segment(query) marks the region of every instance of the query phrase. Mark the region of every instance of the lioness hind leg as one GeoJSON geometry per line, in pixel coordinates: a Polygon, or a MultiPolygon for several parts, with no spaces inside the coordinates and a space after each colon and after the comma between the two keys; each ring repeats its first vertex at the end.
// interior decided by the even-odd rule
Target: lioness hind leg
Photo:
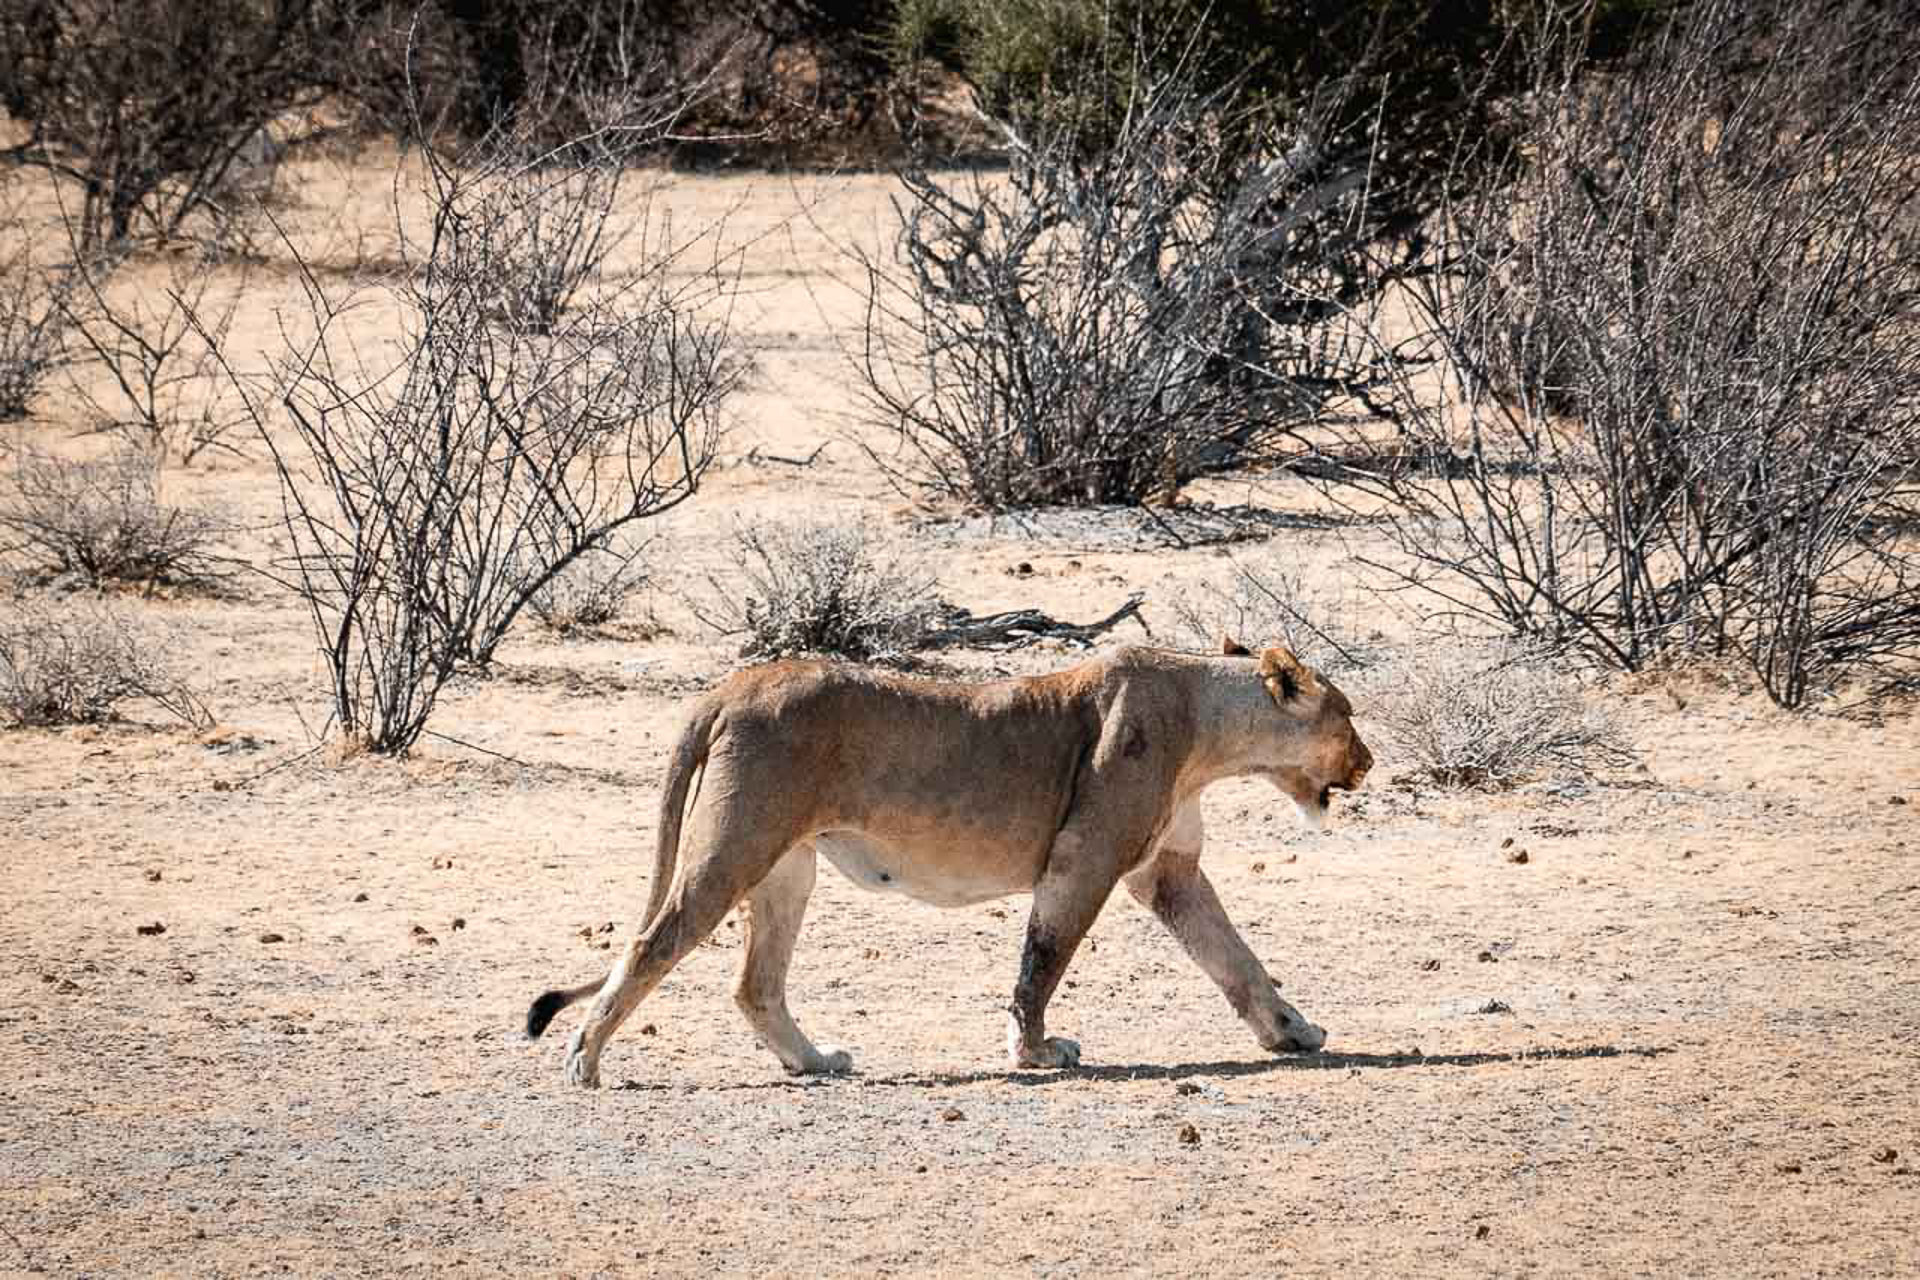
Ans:
{"type": "Polygon", "coordinates": [[[832,1047],[816,1047],[800,1030],[788,1010],[785,993],[787,973],[816,874],[816,854],[811,845],[804,844],[787,853],[747,896],[746,951],[735,991],[735,1001],[763,1044],[777,1056],[785,1069],[792,1074],[845,1073],[852,1068],[851,1054],[832,1047]]]}
{"type": "Polygon", "coordinates": [[[1316,1051],[1325,1044],[1325,1031],[1309,1022],[1280,996],[1276,985],[1230,922],[1210,882],[1198,866],[1197,854],[1168,848],[1124,879],[1130,893],[1153,912],[1222,991],[1232,1008],[1253,1030],[1260,1044],[1270,1051],[1316,1051]]]}
{"type": "Polygon", "coordinates": [[[600,1054],[617,1028],[685,956],[714,931],[762,871],[777,858],[777,850],[761,858],[703,857],[684,864],[661,909],[644,933],[625,947],[593,1003],[588,1016],[569,1042],[565,1073],[569,1082],[585,1087],[597,1086],[600,1054]]]}

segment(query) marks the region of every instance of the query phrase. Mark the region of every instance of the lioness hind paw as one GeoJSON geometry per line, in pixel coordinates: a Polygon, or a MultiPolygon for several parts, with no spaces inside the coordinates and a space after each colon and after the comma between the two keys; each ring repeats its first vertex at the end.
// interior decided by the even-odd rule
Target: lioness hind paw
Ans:
{"type": "Polygon", "coordinates": [[[564,1068],[564,1077],[568,1083],[577,1087],[591,1089],[596,1088],[600,1085],[597,1057],[588,1055],[581,1043],[580,1035],[577,1031],[569,1046],[564,1068]]]}
{"type": "Polygon", "coordinates": [[[846,1074],[852,1070],[853,1056],[845,1050],[832,1047],[822,1047],[811,1057],[799,1064],[787,1062],[783,1064],[787,1073],[793,1076],[846,1074]]]}

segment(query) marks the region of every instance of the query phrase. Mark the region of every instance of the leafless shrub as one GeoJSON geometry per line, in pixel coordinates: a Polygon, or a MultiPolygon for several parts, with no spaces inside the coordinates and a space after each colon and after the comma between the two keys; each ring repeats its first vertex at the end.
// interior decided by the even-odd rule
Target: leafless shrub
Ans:
{"type": "Polygon", "coordinates": [[[109,294],[104,268],[78,274],[79,285],[60,303],[75,334],[107,376],[109,388],[103,391],[77,369],[71,370],[74,388],[102,426],[153,452],[157,459],[189,464],[210,447],[238,453],[227,437],[248,418],[222,378],[217,353],[231,326],[245,282],[213,295],[214,265],[197,253],[169,265],[166,283],[160,288],[109,294]]]}
{"type": "Polygon", "coordinates": [[[424,731],[439,692],[462,663],[486,664],[524,607],[581,556],[602,547],[619,531],[691,497],[714,455],[721,407],[741,373],[725,305],[734,281],[717,266],[689,269],[693,237],[675,241],[662,230],[646,237],[633,272],[583,297],[545,330],[503,321],[500,305],[514,241],[496,224],[469,221],[497,170],[457,168],[429,142],[424,145],[433,217],[417,274],[384,285],[383,300],[400,308],[405,335],[396,357],[378,363],[349,340],[342,318],[354,300],[331,297],[311,272],[302,271],[312,333],[290,332],[278,378],[293,437],[283,438],[257,398],[246,402],[281,480],[284,518],[295,551],[286,576],[310,608],[331,678],[335,716],[348,739],[376,752],[404,753],[424,731]]]}
{"type": "Polygon", "coordinates": [[[1920,47],[1910,24],[1872,5],[1803,6],[1713,0],[1691,6],[1618,75],[1581,79],[1557,53],[1576,44],[1545,42],[1538,88],[1522,105],[1528,167],[1448,210],[1458,273],[1431,278],[1421,300],[1471,389],[1460,407],[1422,401],[1422,432],[1447,465],[1394,482],[1401,545],[1420,567],[1407,575],[1466,613],[1629,670],[1673,652],[1743,654],[1776,700],[1791,707],[1844,673],[1910,655],[1920,643],[1920,562],[1902,533],[1920,458],[1920,81],[1911,72],[1920,47]]]}
{"type": "Polygon", "coordinates": [[[868,313],[857,371],[872,418],[895,433],[900,453],[878,459],[903,483],[995,509],[1044,504],[1138,503],[1204,474],[1270,455],[1283,444],[1316,449],[1330,405],[1353,405],[1387,382],[1387,354],[1361,321],[1392,277],[1394,254],[1373,244],[1380,229],[1368,215],[1365,154],[1334,161],[1315,136],[1326,110],[1311,103],[1265,146],[1227,146],[1257,125],[1236,117],[1226,93],[1199,93],[1181,76],[1140,73],[1132,99],[1113,105],[1096,147],[1071,123],[1043,116],[1006,131],[1009,168],[1004,178],[939,176],[912,167],[903,174],[897,261],[863,261],[868,313]]]}
{"type": "Polygon", "coordinates": [[[634,595],[650,582],[647,561],[643,558],[649,549],[645,544],[624,551],[597,547],[584,552],[559,573],[551,577],[528,597],[527,608],[541,625],[562,634],[604,626],[617,620],[634,595]]]}
{"type": "Polygon", "coordinates": [[[1613,715],[1586,702],[1577,683],[1542,650],[1510,641],[1481,646],[1458,641],[1424,646],[1365,677],[1365,702],[1369,717],[1381,724],[1392,741],[1394,754],[1411,762],[1416,775],[1445,787],[1502,788],[1547,773],[1584,776],[1633,763],[1633,752],[1613,715]]]}
{"type": "Polygon", "coordinates": [[[83,277],[70,267],[52,267],[35,258],[36,230],[13,217],[0,218],[0,423],[24,419],[34,396],[71,354],[71,322],[70,299],[83,277]]]}
{"type": "Polygon", "coordinates": [[[938,610],[931,574],[910,556],[881,556],[874,552],[875,530],[860,524],[760,524],[742,525],[728,551],[733,572],[728,579],[710,578],[712,596],[696,608],[703,621],[723,634],[745,636],[741,655],[763,659],[822,653],[862,661],[897,661],[918,648],[938,610]]]}
{"type": "Polygon", "coordinates": [[[0,605],[0,721],[17,728],[100,722],[115,718],[122,703],[146,699],[191,726],[205,728],[212,720],[203,702],[176,674],[167,656],[172,650],[166,638],[136,623],[125,614],[97,602],[53,607],[40,604],[0,605]]]}
{"type": "Polygon", "coordinates": [[[72,230],[84,257],[136,235],[172,241],[204,214],[216,224],[234,215],[235,179],[249,167],[247,151],[270,125],[293,109],[316,103],[338,83],[346,68],[339,55],[356,20],[351,6],[320,0],[37,0],[0,9],[0,100],[30,126],[30,138],[14,155],[64,180],[72,230]]]}
{"type": "Polygon", "coordinates": [[[0,532],[11,541],[10,551],[23,558],[31,572],[50,578],[76,574],[90,584],[109,582],[184,582],[205,578],[211,570],[210,544],[216,532],[213,520],[200,512],[167,504],[158,495],[158,461],[142,450],[126,449],[97,460],[74,462],[22,447],[0,490],[0,532]]]}
{"type": "Polygon", "coordinates": [[[1198,650],[1215,652],[1224,634],[1254,644],[1276,640],[1286,645],[1310,665],[1331,674],[1368,665],[1373,656],[1367,643],[1313,591],[1301,570],[1277,551],[1235,558],[1227,570],[1171,592],[1168,602],[1191,645],[1198,650]]]}
{"type": "MultiPolygon", "coordinates": [[[[585,6],[567,22],[529,12],[520,43],[530,72],[511,105],[477,140],[443,162],[430,146],[432,197],[448,207],[449,216],[434,223],[434,244],[410,249],[431,254],[444,284],[458,278],[463,288],[486,282],[502,323],[536,334],[550,335],[578,296],[605,287],[604,264],[630,234],[638,234],[656,254],[671,228],[651,225],[654,187],[643,189],[634,164],[669,135],[706,90],[705,84],[676,84],[666,77],[641,14],[626,0],[585,6]]],[[[431,138],[432,123],[416,114],[409,123],[415,136],[431,138]]],[[[416,19],[409,47],[422,36],[416,19]]]]}

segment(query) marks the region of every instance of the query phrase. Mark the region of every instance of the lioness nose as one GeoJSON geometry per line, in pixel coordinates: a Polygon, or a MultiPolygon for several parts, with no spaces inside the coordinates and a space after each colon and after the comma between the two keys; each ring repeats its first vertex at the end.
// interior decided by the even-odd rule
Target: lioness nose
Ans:
{"type": "Polygon", "coordinates": [[[1373,763],[1373,758],[1367,747],[1356,736],[1355,745],[1354,770],[1352,776],[1352,782],[1357,787],[1367,773],[1371,770],[1373,763]]]}

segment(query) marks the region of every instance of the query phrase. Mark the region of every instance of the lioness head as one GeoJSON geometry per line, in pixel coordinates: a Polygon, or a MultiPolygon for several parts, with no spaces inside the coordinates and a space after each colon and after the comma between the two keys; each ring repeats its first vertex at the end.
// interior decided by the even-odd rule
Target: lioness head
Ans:
{"type": "MultiPolygon", "coordinates": [[[[1290,720],[1295,731],[1284,736],[1286,760],[1277,762],[1264,774],[1294,802],[1305,825],[1317,830],[1325,826],[1332,790],[1357,790],[1373,763],[1372,755],[1351,724],[1352,705],[1338,688],[1282,645],[1264,649],[1257,657],[1259,675],[1277,709],[1290,720]]],[[[1223,640],[1222,653],[1254,659],[1253,652],[1230,638],[1223,640]]]]}

